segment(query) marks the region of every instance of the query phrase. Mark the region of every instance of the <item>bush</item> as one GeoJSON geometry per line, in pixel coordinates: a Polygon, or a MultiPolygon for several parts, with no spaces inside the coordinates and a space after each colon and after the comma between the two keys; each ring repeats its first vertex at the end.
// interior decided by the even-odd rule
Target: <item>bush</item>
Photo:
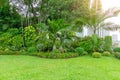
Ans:
{"type": "Polygon", "coordinates": [[[5,50],[0,50],[0,55],[16,55],[21,54],[17,51],[12,51],[6,48],[5,50]]]}
{"type": "Polygon", "coordinates": [[[37,52],[37,49],[34,47],[29,47],[27,50],[27,52],[32,53],[37,52]]]}
{"type": "Polygon", "coordinates": [[[92,52],[93,51],[93,47],[92,46],[91,47],[92,43],[91,37],[84,37],[84,39],[83,37],[81,41],[78,41],[80,42],[76,44],[79,44],[80,47],[84,48],[84,50],[88,52],[92,52]]]}
{"type": "Polygon", "coordinates": [[[10,42],[12,46],[11,49],[11,50],[15,51],[16,50],[20,50],[20,49],[22,46],[22,36],[21,35],[17,35],[17,36],[12,37],[10,42]]]}
{"type": "Polygon", "coordinates": [[[108,51],[104,51],[106,52],[103,52],[103,56],[110,56],[112,54],[108,51]]]}
{"type": "Polygon", "coordinates": [[[3,50],[0,50],[0,55],[4,54],[3,53],[3,50]]]}
{"type": "Polygon", "coordinates": [[[60,59],[69,58],[78,57],[80,55],[77,53],[53,53],[55,52],[49,53],[44,53],[40,52],[42,53],[35,53],[34,55],[39,57],[46,58],[56,59],[60,59]]]}
{"type": "Polygon", "coordinates": [[[110,36],[105,36],[104,43],[105,41],[104,46],[104,50],[106,51],[110,51],[111,53],[112,49],[112,37],[110,36]]]}
{"type": "Polygon", "coordinates": [[[80,47],[79,47],[75,49],[75,52],[79,54],[79,55],[83,55],[84,49],[80,47]]]}
{"type": "Polygon", "coordinates": [[[0,35],[0,41],[1,45],[0,43],[1,47],[5,47],[3,48],[7,47],[8,48],[9,46],[10,49],[16,51],[14,50],[19,50],[22,46],[22,38],[21,34],[20,34],[18,29],[16,28],[11,28],[7,30],[7,31],[0,35]]]}
{"type": "Polygon", "coordinates": [[[115,52],[114,55],[116,58],[120,59],[120,53],[119,52],[115,52]]]}
{"type": "Polygon", "coordinates": [[[120,47],[117,47],[112,50],[115,52],[120,52],[120,47]]]}
{"type": "Polygon", "coordinates": [[[36,47],[39,52],[43,51],[42,52],[52,51],[53,42],[51,38],[50,37],[47,32],[41,32],[41,34],[40,32],[38,36],[37,34],[36,43],[36,47]],[[48,36],[49,36],[49,37],[48,38],[48,36]]]}
{"type": "Polygon", "coordinates": [[[97,52],[95,52],[91,55],[95,58],[100,58],[101,57],[101,53],[97,52]]]}
{"type": "Polygon", "coordinates": [[[33,26],[29,26],[25,28],[25,35],[26,45],[27,47],[34,46],[35,46],[36,32],[35,34],[36,31],[34,27],[33,26]]]}
{"type": "Polygon", "coordinates": [[[84,50],[83,55],[88,55],[88,53],[89,52],[85,51],[84,50]]]}

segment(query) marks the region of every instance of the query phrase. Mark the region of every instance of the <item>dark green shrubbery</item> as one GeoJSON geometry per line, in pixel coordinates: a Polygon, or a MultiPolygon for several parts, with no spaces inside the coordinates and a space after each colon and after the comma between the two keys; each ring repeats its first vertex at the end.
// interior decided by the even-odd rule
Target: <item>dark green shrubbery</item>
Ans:
{"type": "Polygon", "coordinates": [[[79,55],[83,55],[84,51],[84,49],[80,47],[79,47],[75,49],[75,52],[79,54],[79,55]]]}
{"type": "Polygon", "coordinates": [[[78,45],[83,48],[84,48],[84,50],[88,52],[92,52],[93,50],[92,51],[92,46],[91,37],[85,37],[80,39],[82,40],[80,41],[79,41],[78,45]]]}
{"type": "MultiPolygon", "coordinates": [[[[2,3],[3,4],[5,4],[1,6],[0,4],[0,32],[4,32],[8,29],[12,27],[15,28],[16,27],[17,28],[21,26],[20,17],[20,16],[15,9],[16,8],[11,9],[9,3],[4,3],[6,4],[2,3]]],[[[7,0],[7,1],[8,1],[9,0],[7,0]]]]}
{"type": "Polygon", "coordinates": [[[115,52],[120,52],[120,47],[117,47],[112,50],[115,52]]]}
{"type": "Polygon", "coordinates": [[[111,53],[112,49],[112,37],[110,36],[105,36],[104,41],[104,50],[106,51],[110,51],[111,53]]]}
{"type": "Polygon", "coordinates": [[[5,31],[4,33],[0,35],[0,39],[1,47],[6,48],[8,48],[14,51],[16,51],[20,50],[20,49],[22,46],[22,37],[18,29],[16,28],[10,28],[12,29],[8,29],[6,33],[5,31]]]}
{"type": "Polygon", "coordinates": [[[0,50],[0,55],[18,55],[21,54],[17,51],[11,51],[11,50],[6,48],[5,50],[0,50]]]}
{"type": "Polygon", "coordinates": [[[53,53],[55,52],[49,53],[43,53],[42,52],[38,53],[32,54],[39,57],[45,58],[58,59],[69,58],[78,57],[80,55],[77,53],[53,53]]]}
{"type": "Polygon", "coordinates": [[[84,50],[88,52],[92,52],[92,45],[91,47],[92,43],[91,45],[91,40],[86,40],[88,41],[83,41],[79,42],[79,47],[80,45],[83,49],[84,47],[84,50]]]}
{"type": "Polygon", "coordinates": [[[95,58],[100,58],[101,57],[101,53],[97,52],[95,52],[91,55],[95,58]]]}
{"type": "Polygon", "coordinates": [[[84,48],[84,50],[90,53],[95,52],[93,51],[102,52],[105,51],[103,49],[104,43],[103,45],[104,41],[102,38],[98,38],[98,36],[94,34],[95,35],[90,36],[92,37],[87,37],[81,38],[81,39],[78,44],[79,44],[80,47],[84,48]]]}
{"type": "Polygon", "coordinates": [[[27,50],[28,53],[32,53],[37,52],[37,49],[34,47],[28,47],[27,50]]]}

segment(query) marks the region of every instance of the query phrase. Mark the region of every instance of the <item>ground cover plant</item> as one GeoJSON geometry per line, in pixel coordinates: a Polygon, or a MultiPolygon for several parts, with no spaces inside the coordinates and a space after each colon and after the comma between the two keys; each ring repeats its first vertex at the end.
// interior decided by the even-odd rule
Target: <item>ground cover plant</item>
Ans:
{"type": "Polygon", "coordinates": [[[93,57],[88,56],[78,57],[79,58],[65,59],[47,59],[35,57],[29,56],[9,56],[1,55],[0,58],[0,80],[78,80],[78,79],[82,80],[86,79],[85,80],[120,80],[120,67],[119,69],[120,62],[118,59],[111,57],[91,58],[93,57]]]}

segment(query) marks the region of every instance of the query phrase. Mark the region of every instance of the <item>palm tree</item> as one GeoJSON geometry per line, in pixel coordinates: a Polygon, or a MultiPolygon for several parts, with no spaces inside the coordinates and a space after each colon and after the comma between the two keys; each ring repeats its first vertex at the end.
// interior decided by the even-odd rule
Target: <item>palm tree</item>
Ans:
{"type": "Polygon", "coordinates": [[[64,30],[68,30],[66,28],[70,27],[65,23],[64,24],[63,20],[59,19],[58,20],[54,21],[56,20],[49,21],[51,20],[48,20],[48,24],[49,26],[48,30],[50,35],[52,36],[53,40],[53,51],[57,50],[56,49],[56,42],[57,38],[62,38],[60,39],[61,41],[61,45],[62,47],[63,37],[61,37],[61,34],[64,34],[64,37],[66,33],[60,33],[64,30]]]}
{"type": "Polygon", "coordinates": [[[119,25],[113,23],[107,22],[104,21],[106,20],[113,17],[117,16],[120,12],[120,9],[115,8],[109,9],[105,11],[101,11],[103,10],[99,7],[101,7],[100,2],[100,0],[94,0],[94,1],[90,9],[89,10],[89,14],[90,12],[89,16],[88,14],[86,18],[81,18],[81,21],[89,28],[93,29],[93,33],[96,34],[96,31],[100,29],[101,28],[110,29],[114,29],[111,27],[118,28],[119,28],[119,25]],[[99,5],[98,3],[99,1],[99,5]]]}

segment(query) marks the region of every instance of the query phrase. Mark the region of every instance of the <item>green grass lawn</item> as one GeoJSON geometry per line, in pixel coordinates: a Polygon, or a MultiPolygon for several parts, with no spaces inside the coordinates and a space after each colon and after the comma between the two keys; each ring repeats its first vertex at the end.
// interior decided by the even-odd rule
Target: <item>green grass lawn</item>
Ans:
{"type": "Polygon", "coordinates": [[[90,57],[91,56],[85,56],[76,58],[68,59],[43,59],[38,57],[26,56],[9,56],[1,55],[0,58],[0,80],[120,80],[120,60],[117,59],[113,57],[103,57],[98,59],[90,57]]]}

